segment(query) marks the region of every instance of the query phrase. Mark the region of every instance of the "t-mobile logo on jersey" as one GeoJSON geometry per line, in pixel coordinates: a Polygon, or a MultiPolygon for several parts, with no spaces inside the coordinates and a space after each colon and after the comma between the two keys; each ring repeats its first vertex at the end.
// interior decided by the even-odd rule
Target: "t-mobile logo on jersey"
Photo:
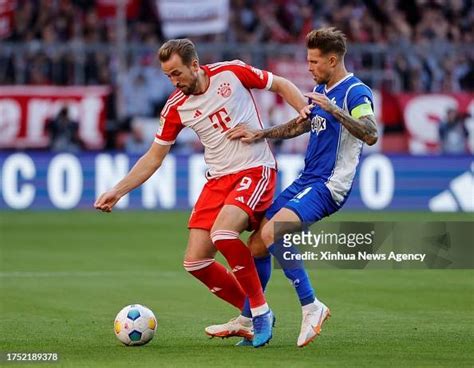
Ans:
{"type": "Polygon", "coordinates": [[[209,118],[213,124],[212,126],[216,129],[222,128],[222,133],[223,133],[230,129],[226,124],[226,123],[230,123],[231,119],[225,107],[222,107],[222,108],[213,113],[209,115],[209,118]]]}

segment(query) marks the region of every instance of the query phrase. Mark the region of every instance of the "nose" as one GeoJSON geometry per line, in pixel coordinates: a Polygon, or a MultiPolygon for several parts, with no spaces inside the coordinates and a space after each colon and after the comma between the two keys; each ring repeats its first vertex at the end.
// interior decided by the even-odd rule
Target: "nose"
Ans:
{"type": "Polygon", "coordinates": [[[171,79],[171,83],[175,86],[173,87],[177,87],[179,83],[177,78],[172,76],[170,79],[171,79]]]}

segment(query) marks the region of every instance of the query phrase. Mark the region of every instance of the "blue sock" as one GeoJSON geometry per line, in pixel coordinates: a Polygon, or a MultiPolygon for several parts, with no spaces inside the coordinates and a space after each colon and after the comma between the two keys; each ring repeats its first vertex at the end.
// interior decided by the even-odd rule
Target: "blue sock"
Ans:
{"type": "Polygon", "coordinates": [[[287,260],[283,257],[285,252],[289,252],[292,254],[299,254],[298,249],[292,245],[288,247],[284,246],[282,240],[271,245],[268,249],[273,256],[278,260],[286,276],[291,282],[294,287],[302,306],[312,303],[315,299],[314,291],[308,276],[304,268],[304,262],[301,260],[287,260]]]}
{"type": "MultiPolygon", "coordinates": [[[[262,287],[263,291],[265,291],[266,286],[269,280],[271,275],[272,269],[271,255],[260,258],[254,257],[254,261],[257,271],[262,287]]],[[[242,309],[241,315],[250,318],[252,318],[250,307],[249,300],[250,299],[246,298],[243,310],[242,309]]]]}

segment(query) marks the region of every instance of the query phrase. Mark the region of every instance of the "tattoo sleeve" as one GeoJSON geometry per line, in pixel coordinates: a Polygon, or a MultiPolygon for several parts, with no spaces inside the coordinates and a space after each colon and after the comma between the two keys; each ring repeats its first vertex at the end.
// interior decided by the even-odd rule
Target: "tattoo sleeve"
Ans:
{"type": "Polygon", "coordinates": [[[361,140],[369,145],[375,144],[378,138],[377,131],[376,121],[374,116],[372,115],[363,116],[358,119],[353,118],[349,113],[342,109],[334,105],[334,108],[329,111],[353,136],[361,140]]]}
{"type": "Polygon", "coordinates": [[[281,139],[287,139],[295,137],[307,132],[311,129],[311,123],[309,119],[305,119],[300,117],[296,117],[288,122],[287,123],[270,128],[262,130],[262,138],[281,139]]]}

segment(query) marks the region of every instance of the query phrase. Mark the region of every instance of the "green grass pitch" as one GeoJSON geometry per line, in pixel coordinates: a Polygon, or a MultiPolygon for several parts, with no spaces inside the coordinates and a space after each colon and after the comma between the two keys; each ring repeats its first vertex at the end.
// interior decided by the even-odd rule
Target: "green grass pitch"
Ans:
{"type": "MultiPolygon", "coordinates": [[[[1,212],[0,217],[0,352],[26,352],[57,352],[61,356],[58,363],[38,366],[96,367],[193,367],[204,366],[229,367],[472,367],[474,363],[474,270],[311,270],[310,274],[319,297],[330,306],[333,316],[325,325],[322,334],[314,343],[303,349],[295,348],[300,324],[300,309],[293,291],[280,270],[274,270],[267,292],[268,299],[277,317],[273,341],[261,349],[233,347],[237,340],[208,339],[203,332],[205,325],[223,322],[236,315],[236,311],[215,297],[183,270],[181,265],[187,236],[186,223],[188,214],[183,212],[121,212],[109,214],[90,212],[1,212]],[[153,341],[144,347],[126,347],[120,344],[113,334],[113,319],[123,305],[139,303],[149,306],[158,317],[158,331],[153,341]]],[[[429,214],[424,213],[396,214],[383,213],[383,220],[473,220],[465,215],[429,214]]],[[[333,217],[340,220],[381,220],[381,213],[343,213],[333,217]]],[[[37,366],[17,363],[12,366],[37,366]]]]}

